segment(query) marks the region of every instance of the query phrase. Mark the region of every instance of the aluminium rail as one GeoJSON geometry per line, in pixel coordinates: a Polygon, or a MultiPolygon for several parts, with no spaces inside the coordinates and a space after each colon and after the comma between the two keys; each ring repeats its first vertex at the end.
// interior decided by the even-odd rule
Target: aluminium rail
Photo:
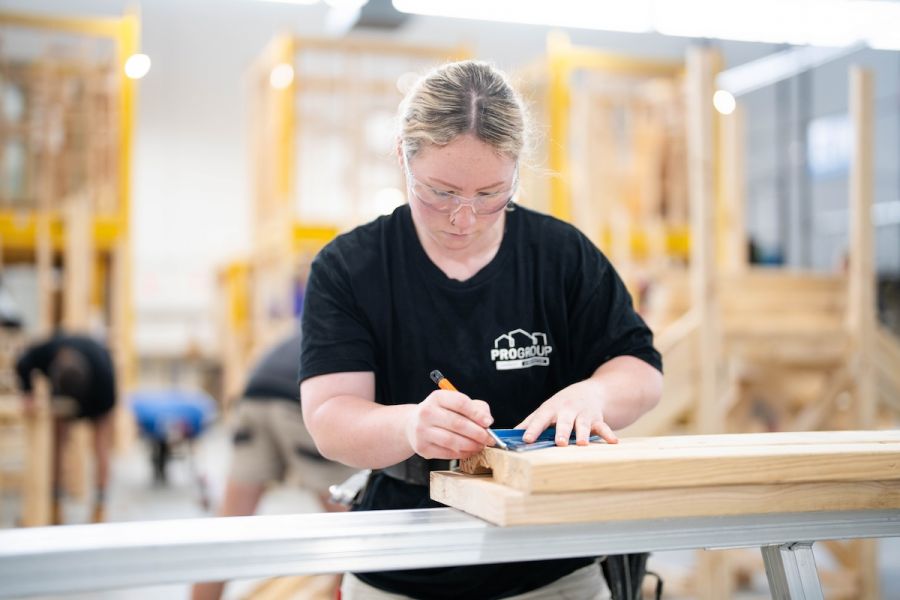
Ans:
{"type": "Polygon", "coordinates": [[[435,509],[194,519],[34,528],[0,531],[0,598],[199,581],[352,571],[403,569],[685,549],[761,547],[774,599],[822,598],[810,545],[815,541],[876,537],[900,537],[900,510],[793,513],[535,526],[498,527],[450,508],[435,509]]]}

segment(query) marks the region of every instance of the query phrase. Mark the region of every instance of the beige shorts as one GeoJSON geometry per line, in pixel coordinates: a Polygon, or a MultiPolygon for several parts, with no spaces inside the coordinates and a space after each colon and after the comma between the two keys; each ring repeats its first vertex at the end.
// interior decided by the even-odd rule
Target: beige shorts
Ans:
{"type": "MultiPolygon", "coordinates": [[[[594,563],[579,569],[543,587],[521,594],[510,597],[506,600],[610,600],[611,594],[598,564],[594,563]]],[[[341,600],[412,600],[408,597],[383,591],[369,585],[347,572],[344,576],[341,588],[341,600]]]]}
{"type": "Polygon", "coordinates": [[[263,484],[275,481],[283,482],[318,492],[326,492],[330,485],[341,483],[357,470],[325,459],[320,456],[310,435],[303,423],[300,404],[277,399],[244,399],[238,405],[233,437],[233,454],[230,478],[237,482],[251,484],[263,484]]]}

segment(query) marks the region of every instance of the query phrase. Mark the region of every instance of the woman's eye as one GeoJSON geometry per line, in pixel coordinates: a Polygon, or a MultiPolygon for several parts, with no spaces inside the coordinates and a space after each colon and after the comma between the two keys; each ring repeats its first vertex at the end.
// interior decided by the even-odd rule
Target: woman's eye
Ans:
{"type": "Polygon", "coordinates": [[[434,193],[436,197],[442,199],[446,199],[450,198],[453,194],[450,192],[443,191],[437,190],[433,190],[434,193]]]}

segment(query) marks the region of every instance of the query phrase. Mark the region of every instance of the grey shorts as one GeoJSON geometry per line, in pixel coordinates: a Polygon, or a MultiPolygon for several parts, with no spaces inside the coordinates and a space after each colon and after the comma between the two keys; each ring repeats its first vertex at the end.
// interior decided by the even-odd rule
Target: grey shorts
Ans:
{"type": "MultiPolygon", "coordinates": [[[[541,588],[507,598],[507,600],[609,600],[611,596],[598,564],[594,563],[579,569],[541,588]]],[[[409,597],[382,591],[365,583],[350,573],[345,573],[341,589],[341,600],[411,600],[409,597]]]]}
{"type": "Polygon", "coordinates": [[[326,492],[330,485],[340,483],[357,470],[322,458],[303,422],[300,404],[277,399],[244,399],[238,404],[233,437],[233,453],[230,478],[238,483],[263,484],[276,481],[287,483],[318,492],[326,492]]]}

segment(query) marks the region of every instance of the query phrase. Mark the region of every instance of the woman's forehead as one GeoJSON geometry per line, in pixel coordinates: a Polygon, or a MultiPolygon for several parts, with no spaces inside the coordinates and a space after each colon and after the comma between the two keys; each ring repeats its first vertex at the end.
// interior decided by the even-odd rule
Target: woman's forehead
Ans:
{"type": "Polygon", "coordinates": [[[446,145],[439,146],[433,144],[423,145],[409,162],[412,167],[426,171],[430,177],[442,178],[456,176],[469,176],[477,179],[493,177],[499,181],[510,178],[516,169],[516,160],[499,152],[496,148],[470,135],[463,135],[456,138],[446,145]]]}

